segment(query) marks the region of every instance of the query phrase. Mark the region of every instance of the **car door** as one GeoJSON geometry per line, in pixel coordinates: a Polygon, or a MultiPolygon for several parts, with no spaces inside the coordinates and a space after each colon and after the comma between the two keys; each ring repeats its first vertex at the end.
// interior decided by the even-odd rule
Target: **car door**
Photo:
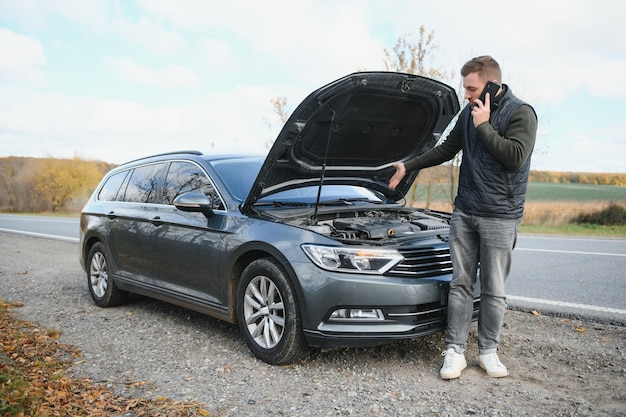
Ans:
{"type": "Polygon", "coordinates": [[[152,269],[155,258],[152,237],[154,230],[153,222],[157,199],[160,194],[160,186],[167,164],[162,162],[143,165],[130,170],[116,197],[115,201],[104,214],[108,217],[109,231],[109,237],[108,246],[118,275],[124,278],[147,285],[159,285],[154,281],[152,269]]]}
{"type": "Polygon", "coordinates": [[[189,161],[171,161],[165,178],[162,197],[159,208],[152,220],[152,248],[154,252],[152,270],[153,277],[163,285],[163,289],[173,296],[184,298],[192,302],[217,306],[225,304],[225,300],[219,300],[221,278],[228,279],[219,275],[219,256],[223,248],[224,227],[226,215],[221,197],[206,173],[197,163],[189,161]],[[178,210],[171,204],[176,197],[187,192],[203,192],[214,201],[214,214],[208,218],[201,213],[191,213],[178,210]]]}

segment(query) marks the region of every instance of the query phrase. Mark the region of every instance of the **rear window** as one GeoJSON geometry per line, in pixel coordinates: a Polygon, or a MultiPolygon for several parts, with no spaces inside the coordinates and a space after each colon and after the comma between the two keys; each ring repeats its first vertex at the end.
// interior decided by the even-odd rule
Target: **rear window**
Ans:
{"type": "Polygon", "coordinates": [[[163,163],[138,167],[133,170],[124,195],[123,201],[129,202],[150,203],[155,202],[158,186],[165,164],[163,163]]]}
{"type": "Polygon", "coordinates": [[[102,201],[113,201],[115,200],[121,185],[126,177],[129,171],[123,171],[113,175],[108,178],[98,194],[98,199],[102,201]]]}

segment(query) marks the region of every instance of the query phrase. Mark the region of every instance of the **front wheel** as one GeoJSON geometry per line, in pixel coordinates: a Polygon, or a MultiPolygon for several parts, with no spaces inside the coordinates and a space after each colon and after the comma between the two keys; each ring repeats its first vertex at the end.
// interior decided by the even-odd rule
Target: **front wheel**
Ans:
{"type": "Polygon", "coordinates": [[[99,242],[94,244],[89,253],[87,260],[87,278],[89,290],[93,300],[99,307],[108,307],[117,305],[122,303],[126,296],[126,292],[119,289],[112,280],[109,274],[109,264],[106,250],[103,244],[99,242]]]}
{"type": "Polygon", "coordinates": [[[295,362],[307,352],[308,348],[303,333],[300,310],[295,290],[287,275],[277,262],[269,258],[262,258],[253,262],[244,270],[238,287],[237,298],[237,318],[240,329],[248,346],[257,357],[270,364],[281,365],[295,362]]]}

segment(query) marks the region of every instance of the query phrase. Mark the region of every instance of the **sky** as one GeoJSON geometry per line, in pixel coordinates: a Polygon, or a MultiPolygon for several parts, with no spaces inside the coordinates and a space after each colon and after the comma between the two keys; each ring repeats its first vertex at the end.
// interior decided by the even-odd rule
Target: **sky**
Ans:
{"type": "Polygon", "coordinates": [[[385,50],[392,51],[400,36],[417,43],[421,26],[432,35],[437,46],[425,64],[451,74],[447,82],[462,94],[460,68],[471,57],[490,54],[501,64],[503,80],[516,95],[533,106],[538,114],[539,128],[531,168],[536,170],[626,173],[626,34],[623,18],[626,6],[613,0],[492,1],[420,0],[289,0],[285,1],[139,0],[0,0],[0,155],[92,159],[117,164],[151,154],[186,149],[215,153],[247,152],[266,153],[282,126],[273,108],[272,99],[285,96],[289,112],[312,91],[347,74],[361,70],[384,70],[385,50]]]}

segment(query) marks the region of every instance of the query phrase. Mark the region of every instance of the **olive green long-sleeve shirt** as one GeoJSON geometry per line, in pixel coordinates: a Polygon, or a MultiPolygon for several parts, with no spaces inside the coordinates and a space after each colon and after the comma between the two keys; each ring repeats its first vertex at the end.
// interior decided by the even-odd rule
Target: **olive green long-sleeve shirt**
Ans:
{"type": "MultiPolygon", "coordinates": [[[[477,127],[478,138],[483,141],[492,155],[508,169],[513,171],[521,167],[532,153],[538,124],[534,110],[529,105],[523,105],[514,111],[510,119],[509,124],[504,136],[499,135],[487,121],[477,127]]],[[[450,160],[462,149],[463,124],[462,117],[459,117],[454,127],[444,142],[428,151],[404,163],[407,171],[431,167],[450,160]]]]}

